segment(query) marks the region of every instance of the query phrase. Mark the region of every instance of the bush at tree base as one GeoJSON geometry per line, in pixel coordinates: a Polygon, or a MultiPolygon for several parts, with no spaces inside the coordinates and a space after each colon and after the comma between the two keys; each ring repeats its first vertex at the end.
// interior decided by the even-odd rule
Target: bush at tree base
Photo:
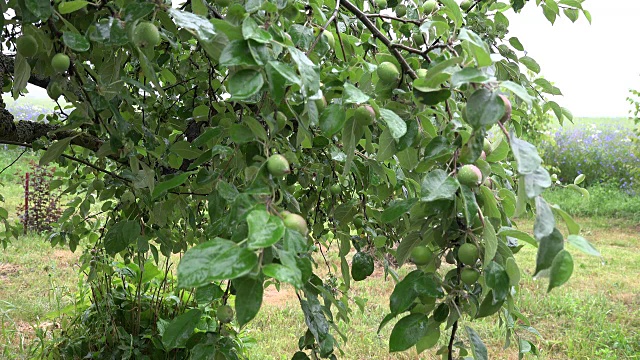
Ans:
{"type": "MultiPolygon", "coordinates": [[[[100,2],[31,0],[3,4],[4,13],[16,15],[6,20],[3,41],[13,51],[18,36],[33,36],[39,44],[34,54],[2,55],[5,89],[17,99],[28,83],[48,89],[53,98],[61,94],[68,105],[42,124],[15,121],[9,112],[0,113],[0,142],[42,150],[40,164],[58,163],[64,193],[73,198],[50,238],[54,245],[68,245],[74,252],[82,242],[82,273],[88,282],[79,302],[62,312],[77,317],[35,350],[43,357],[238,359],[244,355],[238,331],[249,324],[261,308],[264,286],[286,283],[295,288],[308,330],[300,337],[294,359],[338,358],[346,338],[337,325],[350,318],[354,304],[349,292],[353,280],[347,257],[354,249],[363,254],[357,279],[370,275],[370,253],[383,260],[384,272],[397,281],[380,329],[395,318],[388,349],[393,352],[434,347],[441,336],[448,344],[432,351],[449,359],[468,355],[485,360],[488,351],[468,320],[497,314],[505,328],[506,342],[515,341],[521,354],[537,351],[533,343],[520,335],[531,327],[514,303],[521,274],[513,255],[522,245],[538,247],[535,275],[549,275],[549,290],[568,281],[574,263],[565,242],[597,256],[597,252],[580,234],[580,227],[562,210],[547,203],[541,194],[552,182],[535,147],[524,139],[530,121],[551,112],[560,119],[572,117],[569,111],[542,96],[561,92],[539,74],[540,69],[516,37],[509,37],[505,10],[521,11],[525,0],[466,2],[464,12],[454,0],[430,1],[419,7],[408,1],[402,19],[392,15],[399,1],[379,2],[249,0],[229,3],[192,0],[177,7],[163,1],[100,2]],[[415,246],[428,246],[433,259],[401,278],[385,260],[391,256],[402,266],[415,246]],[[321,247],[333,249],[340,259],[340,277],[320,278],[313,255],[321,247]],[[481,171],[484,184],[470,189],[456,180],[461,155],[481,171]],[[280,153],[290,165],[290,173],[278,178],[268,173],[265,159],[280,153]],[[532,210],[536,216],[533,237],[514,227],[511,219],[532,210]],[[463,265],[456,255],[462,243],[474,244],[480,252],[476,263],[463,265]],[[365,103],[377,114],[372,124],[358,123],[352,116],[365,103]],[[67,72],[53,72],[50,58],[57,53],[71,57],[67,72]],[[229,324],[217,321],[217,307],[234,303],[234,320],[229,324]],[[378,79],[377,65],[390,62],[401,74],[378,79]],[[566,240],[556,228],[556,218],[564,220],[570,230],[566,240]],[[480,158],[488,131],[493,133],[489,155],[480,158]],[[181,256],[175,275],[171,270],[171,255],[181,256]],[[477,271],[481,276],[460,278],[463,270],[477,271]],[[415,33],[421,34],[425,44],[413,45],[415,33]],[[145,23],[145,38],[135,29],[145,23]],[[374,239],[387,239],[375,246],[374,239]]],[[[562,14],[574,22],[581,15],[591,20],[581,1],[533,2],[552,23],[562,14]]],[[[2,215],[5,224],[4,245],[19,233],[2,215]]]]}
{"type": "Polygon", "coordinates": [[[19,205],[17,214],[20,221],[26,230],[30,230],[40,233],[51,230],[53,225],[58,221],[62,214],[62,210],[60,204],[60,195],[51,189],[51,183],[54,178],[55,168],[49,168],[39,165],[31,160],[28,172],[20,176],[24,191],[23,203],[19,205]]]}

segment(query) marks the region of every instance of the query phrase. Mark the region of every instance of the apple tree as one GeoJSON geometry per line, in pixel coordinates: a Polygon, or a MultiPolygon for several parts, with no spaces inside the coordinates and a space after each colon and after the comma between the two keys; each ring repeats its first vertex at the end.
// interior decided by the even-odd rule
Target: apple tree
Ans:
{"type": "MultiPolygon", "coordinates": [[[[514,342],[523,355],[536,347],[520,334],[531,327],[514,303],[519,291],[520,270],[513,255],[523,246],[537,247],[535,275],[549,277],[549,290],[568,281],[574,265],[566,243],[592,254],[598,253],[580,234],[580,227],[562,209],[546,202],[541,194],[552,182],[534,145],[522,139],[529,120],[552,112],[559,120],[572,118],[570,112],[544,96],[561,92],[540,74],[540,67],[516,37],[509,36],[509,25],[524,6],[538,6],[550,22],[563,15],[575,22],[580,15],[590,19],[580,0],[463,0],[376,0],[189,0],[181,2],[128,0],[10,0],[3,2],[1,71],[4,91],[16,98],[26,95],[27,84],[44,88],[60,107],[43,122],[17,120],[1,103],[0,143],[40,151],[40,164],[57,163],[57,180],[51,185],[62,190],[67,201],[61,221],[48,238],[52,244],[80,252],[86,287],[74,305],[62,312],[73,317],[43,350],[49,356],[83,357],[242,359],[244,346],[239,334],[260,311],[265,287],[287,285],[295,290],[308,330],[300,335],[294,359],[337,358],[347,338],[337,325],[348,321],[360,300],[349,295],[351,285],[372,275],[376,262],[395,283],[381,327],[392,326],[388,351],[429,350],[447,359],[469,356],[486,360],[487,351],[471,320],[495,315],[505,328],[506,343],[514,342]],[[533,236],[517,228],[512,220],[527,213],[536,214],[533,236]],[[326,261],[326,251],[335,252],[340,260],[337,266],[326,261]],[[566,223],[566,239],[555,219],[566,223]]],[[[21,232],[2,212],[4,246],[21,232]]]]}

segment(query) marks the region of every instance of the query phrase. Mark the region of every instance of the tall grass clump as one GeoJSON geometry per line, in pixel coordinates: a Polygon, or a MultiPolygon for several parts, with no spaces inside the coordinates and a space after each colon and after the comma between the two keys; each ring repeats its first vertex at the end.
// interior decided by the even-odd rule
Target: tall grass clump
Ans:
{"type": "Polygon", "coordinates": [[[541,146],[545,162],[553,166],[560,182],[572,182],[574,178],[581,174],[586,175],[585,186],[602,185],[613,186],[630,195],[636,195],[640,190],[640,154],[637,148],[638,135],[633,133],[630,129],[619,124],[611,124],[603,125],[587,124],[587,125],[570,129],[561,129],[555,132],[550,140],[544,141],[541,146]]]}

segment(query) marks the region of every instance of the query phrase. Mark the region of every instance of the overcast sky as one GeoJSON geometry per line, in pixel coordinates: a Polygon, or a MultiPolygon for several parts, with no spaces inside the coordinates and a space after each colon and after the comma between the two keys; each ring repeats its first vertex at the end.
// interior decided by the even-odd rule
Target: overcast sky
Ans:
{"type": "MultiPolygon", "coordinates": [[[[564,95],[555,99],[560,105],[568,108],[574,115],[582,117],[628,117],[629,106],[626,101],[628,90],[632,88],[640,90],[640,44],[638,40],[640,26],[640,0],[586,0],[583,6],[593,14],[591,26],[582,15],[576,23],[572,23],[565,17],[557,19],[555,25],[551,25],[544,16],[541,9],[531,0],[518,15],[509,10],[508,16],[511,23],[509,36],[517,36],[530,56],[536,60],[541,67],[541,74],[560,88],[564,95]]],[[[31,92],[37,96],[46,97],[46,92],[39,89],[31,92]]]]}
{"type": "Polygon", "coordinates": [[[541,67],[541,74],[560,88],[564,95],[555,99],[560,105],[568,108],[574,115],[584,117],[627,117],[629,108],[626,99],[630,88],[640,90],[640,43],[638,39],[640,27],[640,0],[586,0],[582,5],[592,14],[592,25],[581,15],[577,23],[572,23],[564,16],[556,21],[553,27],[544,16],[540,8],[529,2],[520,14],[508,13],[510,21],[510,36],[518,37],[528,54],[538,62],[541,67]]]}

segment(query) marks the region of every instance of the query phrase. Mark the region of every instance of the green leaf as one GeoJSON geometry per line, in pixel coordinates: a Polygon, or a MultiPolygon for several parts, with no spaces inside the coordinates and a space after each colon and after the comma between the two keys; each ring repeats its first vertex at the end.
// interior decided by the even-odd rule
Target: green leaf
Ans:
{"type": "Polygon", "coordinates": [[[199,322],[202,313],[200,309],[191,309],[174,319],[165,327],[165,331],[162,335],[162,343],[167,351],[177,348],[182,348],[186,346],[187,341],[194,331],[199,322]]]}
{"type": "Polygon", "coordinates": [[[153,190],[152,195],[152,199],[156,199],[161,196],[164,192],[184,184],[190,175],[195,174],[192,170],[191,172],[185,172],[175,176],[173,178],[157,183],[153,190]]]}
{"type": "Polygon", "coordinates": [[[482,341],[480,337],[475,330],[468,326],[465,326],[470,345],[474,360],[488,360],[488,352],[486,347],[482,341]]]}
{"type": "Polygon", "coordinates": [[[509,282],[511,286],[516,286],[518,285],[521,278],[521,273],[514,259],[515,258],[509,257],[511,258],[507,258],[506,262],[505,269],[509,278],[509,282]]]}
{"type": "Polygon", "coordinates": [[[216,34],[214,26],[207,18],[193,13],[180,10],[176,8],[170,7],[167,11],[174,20],[177,25],[191,32],[202,42],[211,42],[216,34]]]}
{"type": "Polygon", "coordinates": [[[555,257],[551,266],[550,274],[550,278],[549,282],[548,291],[549,292],[554,288],[562,285],[567,282],[570,278],[572,274],[574,265],[572,257],[570,253],[565,250],[561,250],[555,257]]]}
{"type": "Polygon", "coordinates": [[[536,199],[536,218],[534,224],[534,236],[538,241],[542,238],[547,236],[553,232],[555,228],[555,218],[551,209],[550,205],[541,197],[539,195],[536,199]]]}
{"type": "Polygon", "coordinates": [[[441,4],[445,5],[445,13],[451,17],[455,24],[456,28],[458,28],[462,25],[463,19],[463,15],[459,6],[454,0],[439,0],[441,4]]]}
{"type": "Polygon", "coordinates": [[[201,151],[193,148],[189,142],[182,140],[175,143],[171,146],[170,150],[174,153],[185,159],[193,160],[200,156],[201,151]]]}
{"type": "Polygon", "coordinates": [[[414,300],[419,296],[440,297],[444,296],[444,292],[439,283],[433,276],[420,270],[416,270],[406,275],[404,279],[397,283],[390,297],[390,309],[393,314],[399,314],[407,310],[412,305],[414,300]]]}
{"type": "Polygon", "coordinates": [[[39,166],[44,166],[53,161],[63,154],[66,149],[75,136],[59,140],[51,144],[49,147],[41,157],[39,161],[39,166]]]}
{"type": "Polygon", "coordinates": [[[346,121],[346,113],[343,107],[337,104],[330,104],[323,110],[320,116],[319,121],[319,126],[324,135],[329,138],[343,129],[346,121]]]}
{"type": "Polygon", "coordinates": [[[411,314],[399,320],[395,325],[391,333],[389,341],[389,351],[394,352],[403,351],[408,349],[415,345],[421,338],[427,335],[429,327],[428,318],[425,314],[419,313],[411,314]]]}
{"type": "Polygon", "coordinates": [[[473,93],[469,98],[467,102],[466,113],[467,122],[475,129],[486,128],[498,123],[505,113],[505,105],[503,100],[499,97],[497,93],[481,88],[473,93]]]}
{"type": "Polygon", "coordinates": [[[523,46],[517,37],[511,37],[510,39],[509,37],[509,42],[513,48],[520,51],[524,51],[524,47],[523,46]]]}
{"type": "Polygon", "coordinates": [[[495,255],[497,251],[498,246],[498,242],[497,237],[495,230],[488,217],[485,217],[485,224],[483,230],[482,238],[484,246],[484,254],[483,265],[486,266],[492,262],[495,255]]]}
{"type": "Polygon", "coordinates": [[[524,101],[527,105],[531,106],[533,101],[535,98],[529,94],[525,88],[521,85],[510,81],[502,81],[500,84],[501,87],[506,89],[510,91],[524,101]]]}
{"type": "Polygon", "coordinates": [[[64,31],[62,37],[64,44],[74,51],[79,52],[84,52],[90,50],[90,43],[88,39],[80,34],[74,32],[64,31]]]}
{"type": "Polygon", "coordinates": [[[342,96],[344,104],[361,104],[366,102],[369,100],[369,96],[364,93],[359,89],[353,85],[347,82],[345,82],[343,86],[343,92],[342,96]]]}
{"type": "Polygon", "coordinates": [[[244,275],[244,277],[233,279],[233,286],[236,291],[236,298],[242,301],[235,301],[235,309],[238,326],[241,328],[255,317],[259,311],[262,303],[264,290],[262,279],[254,279],[244,275]]]}
{"type": "Polygon", "coordinates": [[[489,290],[489,291],[484,299],[481,303],[475,318],[477,319],[489,316],[494,314],[499,311],[505,301],[494,302],[493,290],[489,290]]]}
{"type": "Polygon", "coordinates": [[[384,121],[391,134],[395,140],[398,140],[407,133],[407,126],[405,121],[401,118],[394,112],[390,110],[381,108],[379,111],[381,119],[384,121]]]}
{"type": "Polygon", "coordinates": [[[429,106],[437,105],[438,103],[446,101],[451,95],[451,91],[448,89],[432,89],[427,91],[426,89],[420,90],[413,88],[413,94],[417,101],[421,104],[429,106]]]}
{"type": "Polygon", "coordinates": [[[481,37],[471,30],[467,28],[464,28],[460,30],[458,38],[463,41],[463,44],[468,51],[474,58],[478,67],[483,67],[492,65],[493,61],[491,60],[489,48],[487,44],[481,37]]]}
{"type": "Polygon", "coordinates": [[[411,207],[419,200],[416,198],[412,198],[410,199],[398,200],[393,202],[382,212],[381,219],[382,223],[388,223],[392,222],[396,220],[411,209],[411,207]]]}
{"type": "Polygon", "coordinates": [[[432,202],[436,200],[453,200],[459,187],[457,180],[451,177],[442,169],[436,169],[426,174],[422,180],[421,185],[421,196],[420,200],[424,202],[432,202]]]}
{"type": "Polygon", "coordinates": [[[579,224],[566,212],[556,205],[551,205],[552,210],[555,214],[560,215],[564,221],[570,234],[573,235],[578,235],[580,232],[581,228],[579,224]]]}
{"type": "Polygon", "coordinates": [[[440,332],[440,323],[433,321],[431,321],[426,335],[419,340],[416,345],[416,352],[419,354],[426,350],[431,348],[437,344],[440,338],[441,333],[440,332]]]}
{"type": "Polygon", "coordinates": [[[220,55],[219,61],[220,65],[225,66],[243,66],[241,65],[253,66],[258,65],[253,57],[254,56],[248,56],[250,53],[248,42],[244,40],[235,40],[228,43],[222,51],[220,55]]]}
{"type": "Polygon", "coordinates": [[[58,7],[58,10],[60,14],[65,15],[76,11],[85,8],[89,3],[88,1],[80,0],[77,0],[73,1],[68,1],[60,3],[58,7]]]}
{"type": "Polygon", "coordinates": [[[244,39],[247,40],[251,39],[259,43],[268,43],[273,40],[271,34],[267,31],[259,27],[258,25],[252,17],[247,17],[243,22],[242,27],[242,31],[244,39]]]}
{"type": "Polygon", "coordinates": [[[486,286],[493,290],[493,302],[496,303],[504,301],[509,293],[510,283],[508,275],[504,268],[499,264],[493,261],[487,265],[484,270],[484,275],[486,286]]]}
{"type": "Polygon", "coordinates": [[[187,250],[179,263],[177,271],[179,288],[189,288],[205,286],[213,281],[219,281],[238,278],[247,274],[258,264],[258,258],[254,252],[240,247],[231,241],[220,238],[216,238],[212,240],[202,243],[187,250]]]}
{"type": "Polygon", "coordinates": [[[28,81],[31,75],[31,67],[25,57],[18,53],[15,58],[14,67],[14,76],[12,90],[12,95],[14,99],[17,99],[22,91],[26,88],[28,81]]]}
{"type": "Polygon", "coordinates": [[[519,139],[514,136],[511,136],[511,147],[514,157],[517,162],[518,173],[523,174],[531,174],[540,168],[542,161],[535,146],[526,141],[519,139]]]}
{"type": "Polygon", "coordinates": [[[289,283],[290,284],[297,288],[302,288],[301,272],[297,269],[293,269],[289,267],[280,264],[272,263],[266,265],[262,268],[262,272],[267,276],[275,279],[281,282],[289,283]]]}
{"type": "Polygon", "coordinates": [[[232,95],[231,100],[246,100],[257,94],[260,91],[264,84],[264,79],[262,73],[258,71],[250,69],[244,69],[232,74],[228,80],[228,89],[231,95],[232,95]]]}
{"type": "Polygon", "coordinates": [[[533,172],[529,174],[525,174],[524,177],[525,191],[528,198],[533,198],[539,196],[544,190],[552,185],[552,181],[550,176],[547,170],[541,166],[533,172]]]}
{"type": "Polygon", "coordinates": [[[540,72],[540,67],[536,61],[532,58],[527,56],[522,56],[519,60],[523,65],[536,74],[540,72]]]}
{"type": "Polygon", "coordinates": [[[37,16],[40,20],[45,21],[52,15],[53,11],[50,0],[23,0],[26,7],[33,15],[37,16]]]}
{"type": "Polygon", "coordinates": [[[578,193],[583,197],[584,197],[586,201],[588,201],[590,197],[590,195],[587,189],[580,187],[574,184],[568,184],[566,187],[578,193]]]}
{"type": "Polygon", "coordinates": [[[471,83],[483,83],[489,81],[490,79],[484,72],[479,69],[471,67],[466,67],[454,73],[451,78],[451,86],[455,87],[459,87],[461,85],[471,83]]]}
{"type": "Polygon", "coordinates": [[[543,237],[540,241],[540,246],[538,250],[536,262],[536,268],[534,274],[534,276],[540,272],[549,269],[552,265],[553,261],[556,255],[563,249],[564,245],[563,237],[561,233],[555,228],[550,235],[543,237]]]}
{"type": "Polygon", "coordinates": [[[578,249],[586,254],[599,257],[602,255],[598,251],[588,240],[581,236],[577,235],[568,235],[567,242],[578,249]]]}
{"type": "Polygon", "coordinates": [[[525,232],[515,229],[506,227],[502,227],[497,234],[500,236],[507,236],[512,237],[525,242],[537,248],[538,247],[538,243],[532,236],[525,232]]]}
{"type": "Polygon", "coordinates": [[[396,152],[396,144],[394,139],[389,128],[385,128],[382,132],[379,139],[379,145],[377,155],[377,160],[381,162],[389,160],[396,152]]]}
{"type": "Polygon", "coordinates": [[[249,248],[254,249],[265,248],[273,245],[283,238],[285,231],[284,223],[278,216],[272,215],[263,209],[257,209],[250,212],[247,216],[247,222],[249,231],[248,244],[249,248]]]}
{"type": "Polygon", "coordinates": [[[140,235],[141,229],[139,222],[134,220],[123,220],[110,227],[105,237],[104,241],[105,251],[110,255],[114,255],[126,249],[130,244],[134,244],[140,235]]]}
{"type": "Polygon", "coordinates": [[[291,58],[296,64],[301,77],[303,87],[302,91],[305,96],[309,96],[317,94],[320,89],[320,78],[318,73],[316,70],[316,65],[307,57],[305,53],[294,47],[288,47],[291,58]]]}

